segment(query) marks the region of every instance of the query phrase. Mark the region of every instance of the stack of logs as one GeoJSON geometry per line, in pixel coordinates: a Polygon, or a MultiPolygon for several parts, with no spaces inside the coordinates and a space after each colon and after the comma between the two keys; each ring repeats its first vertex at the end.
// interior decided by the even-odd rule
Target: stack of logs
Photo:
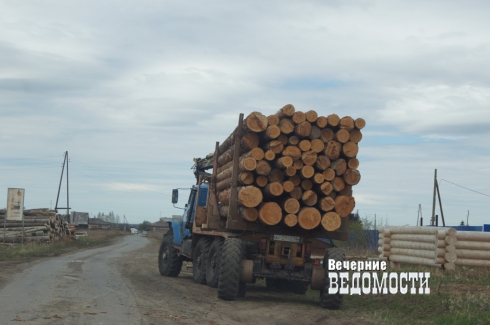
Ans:
{"type": "Polygon", "coordinates": [[[55,211],[47,209],[34,209],[30,210],[24,210],[24,222],[18,221],[5,220],[6,210],[0,210],[0,242],[13,243],[20,243],[23,237],[24,242],[34,241],[43,242],[55,242],[67,233],[67,223],[63,220],[62,216],[57,215],[55,211]]]}
{"type": "Polygon", "coordinates": [[[389,261],[395,263],[403,263],[432,266],[451,270],[455,270],[456,252],[456,229],[452,228],[432,227],[414,227],[405,226],[401,227],[385,227],[379,229],[379,233],[378,250],[380,254],[380,259],[389,261]]]}
{"type": "MultiPolygon", "coordinates": [[[[359,162],[356,156],[358,152],[358,143],[362,138],[361,130],[365,125],[365,121],[361,118],[355,120],[348,116],[341,118],[337,115],[320,116],[313,110],[306,112],[296,111],[293,105],[286,105],[273,115],[266,116],[258,112],[253,112],[244,119],[240,147],[240,156],[238,164],[238,196],[239,212],[243,219],[252,222],[259,222],[271,226],[282,223],[289,227],[297,226],[309,230],[322,226],[328,231],[335,231],[341,226],[341,217],[347,217],[354,208],[355,202],[352,196],[352,187],[360,182],[359,162]]],[[[216,187],[221,205],[220,211],[222,216],[228,216],[232,181],[234,144],[237,133],[237,128],[218,148],[216,187]]]]}
{"type": "Polygon", "coordinates": [[[456,236],[455,250],[456,258],[455,265],[490,267],[490,233],[486,232],[457,231],[456,236]]]}

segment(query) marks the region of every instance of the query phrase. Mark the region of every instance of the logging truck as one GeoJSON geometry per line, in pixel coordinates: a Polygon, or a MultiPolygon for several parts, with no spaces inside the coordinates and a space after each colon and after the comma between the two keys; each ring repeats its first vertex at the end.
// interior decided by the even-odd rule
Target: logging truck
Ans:
{"type": "MultiPolygon", "coordinates": [[[[202,159],[194,159],[194,172],[197,182],[192,186],[181,218],[169,221],[169,230],[163,237],[159,251],[158,264],[161,275],[171,277],[179,276],[184,260],[192,262],[194,282],[216,288],[219,299],[230,300],[245,296],[247,284],[264,281],[267,287],[279,288],[303,295],[309,288],[320,291],[319,303],[322,308],[337,309],[342,306],[342,294],[328,294],[328,272],[337,272],[327,270],[328,260],[345,261],[345,253],[334,246],[334,240],[347,240],[347,216],[354,207],[351,186],[357,184],[359,179],[352,181],[352,177],[358,174],[356,167],[349,169],[349,163],[354,164],[356,159],[345,142],[339,146],[335,133],[346,129],[339,127],[340,119],[322,127],[323,122],[308,122],[309,126],[300,118],[297,124],[294,119],[295,113],[293,105],[286,105],[274,116],[265,117],[256,111],[245,118],[240,114],[239,122],[233,133],[221,144],[217,142],[213,153],[202,159]],[[334,143],[330,145],[321,136],[325,127],[331,131],[334,143]],[[342,153],[342,147],[346,148],[348,154],[342,153]],[[284,130],[280,127],[281,123],[288,127],[284,130]]],[[[172,193],[172,204],[178,203],[179,190],[175,188],[172,193]]],[[[360,128],[354,126],[349,132],[360,128]]]]}

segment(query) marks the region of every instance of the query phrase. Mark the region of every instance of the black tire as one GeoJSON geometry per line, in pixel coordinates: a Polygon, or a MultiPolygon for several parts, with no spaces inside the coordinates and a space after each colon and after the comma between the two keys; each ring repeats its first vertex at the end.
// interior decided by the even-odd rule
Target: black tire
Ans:
{"type": "Polygon", "coordinates": [[[218,298],[225,300],[235,300],[238,296],[240,284],[240,269],[243,252],[242,240],[238,238],[228,238],[224,240],[221,257],[221,263],[219,273],[218,290],[218,298]]]}
{"type": "Polygon", "coordinates": [[[245,297],[246,293],[246,283],[242,282],[240,282],[239,285],[239,289],[237,297],[241,298],[245,297]]]}
{"type": "Polygon", "coordinates": [[[159,270],[161,275],[171,277],[177,277],[181,271],[182,265],[182,259],[178,255],[178,250],[173,247],[173,233],[169,231],[163,238],[162,241],[159,252],[158,260],[159,270]]]}
{"type": "Polygon", "coordinates": [[[329,309],[340,309],[342,305],[343,301],[343,297],[340,293],[332,294],[328,294],[328,288],[330,287],[328,273],[331,272],[341,272],[344,270],[338,271],[328,271],[328,261],[332,260],[344,262],[345,260],[345,255],[344,251],[338,248],[331,248],[326,251],[324,259],[325,276],[323,289],[320,292],[320,296],[319,303],[321,307],[329,309]]]}
{"type": "Polygon", "coordinates": [[[206,282],[208,286],[213,287],[218,287],[220,265],[221,261],[221,255],[224,239],[220,237],[216,237],[212,243],[209,249],[208,257],[206,267],[206,282]]]}
{"type": "Polygon", "coordinates": [[[206,269],[208,257],[209,250],[211,245],[212,239],[210,238],[202,237],[198,242],[194,250],[193,255],[193,277],[195,282],[199,284],[206,284],[206,269]]]}
{"type": "Polygon", "coordinates": [[[290,285],[290,289],[293,293],[302,295],[306,294],[307,291],[309,286],[309,282],[299,281],[291,281],[290,285]]]}

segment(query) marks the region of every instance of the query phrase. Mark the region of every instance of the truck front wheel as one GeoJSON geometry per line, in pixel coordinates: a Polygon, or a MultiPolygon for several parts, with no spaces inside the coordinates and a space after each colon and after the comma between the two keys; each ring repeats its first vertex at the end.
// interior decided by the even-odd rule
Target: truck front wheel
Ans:
{"type": "Polygon", "coordinates": [[[328,274],[331,272],[342,272],[342,270],[338,271],[332,270],[328,270],[328,261],[331,260],[345,262],[345,255],[344,251],[338,248],[328,248],[325,254],[323,265],[325,269],[325,275],[323,288],[320,292],[320,297],[319,302],[321,307],[329,309],[340,309],[342,305],[343,301],[343,296],[339,293],[331,294],[327,293],[330,286],[328,274]]]}
{"type": "Polygon", "coordinates": [[[221,263],[219,271],[218,292],[218,298],[225,300],[235,300],[239,294],[240,288],[240,269],[243,253],[242,240],[238,238],[226,238],[223,244],[221,259],[221,263]]]}
{"type": "Polygon", "coordinates": [[[193,256],[193,277],[195,282],[199,284],[206,284],[206,269],[208,257],[209,250],[211,245],[211,238],[202,237],[198,242],[195,248],[193,256]]]}
{"type": "Polygon", "coordinates": [[[182,265],[182,259],[178,255],[178,251],[172,246],[173,242],[173,233],[169,230],[165,236],[164,236],[160,247],[158,259],[159,270],[161,275],[171,277],[177,277],[181,271],[182,265]]]}
{"type": "Polygon", "coordinates": [[[217,287],[218,285],[220,264],[221,262],[221,255],[224,239],[220,237],[214,238],[214,240],[209,249],[208,258],[206,268],[206,282],[208,286],[213,287],[217,287]]]}

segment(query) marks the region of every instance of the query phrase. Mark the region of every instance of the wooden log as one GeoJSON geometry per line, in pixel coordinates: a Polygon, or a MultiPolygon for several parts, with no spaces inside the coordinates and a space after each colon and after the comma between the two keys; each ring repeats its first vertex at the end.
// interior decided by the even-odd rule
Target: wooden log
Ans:
{"type": "Polygon", "coordinates": [[[257,162],[254,158],[250,157],[246,157],[248,158],[241,159],[239,162],[239,166],[238,164],[239,171],[253,171],[255,170],[257,166],[257,162]]]}
{"type": "Polygon", "coordinates": [[[264,159],[268,161],[273,161],[275,158],[276,154],[271,150],[267,150],[264,154],[264,159]]]}
{"type": "Polygon", "coordinates": [[[221,155],[218,158],[217,162],[218,166],[222,166],[229,162],[233,160],[234,152],[234,146],[232,146],[221,155]]]}
{"type": "Polygon", "coordinates": [[[258,133],[258,132],[262,132],[266,130],[268,126],[268,118],[261,113],[259,112],[252,112],[245,118],[244,123],[244,129],[252,131],[258,133]]]}
{"type": "Polygon", "coordinates": [[[302,188],[299,186],[295,186],[295,188],[289,194],[291,197],[296,199],[299,200],[301,199],[303,192],[302,188]]]}
{"type": "MultiPolygon", "coordinates": [[[[456,234],[456,228],[431,227],[409,226],[387,226],[385,227],[380,227],[378,231],[383,231],[388,230],[392,234],[432,234],[437,235],[440,230],[446,231],[446,233],[452,235],[456,234]]],[[[457,234],[461,234],[458,231],[457,234]]],[[[458,237],[458,235],[455,236],[458,237]]],[[[459,237],[458,240],[459,242],[459,237]]]]}
{"type": "Polygon", "coordinates": [[[264,152],[262,148],[257,147],[240,156],[240,159],[251,157],[258,161],[258,160],[262,160],[264,157],[264,152]]]}
{"type": "Polygon", "coordinates": [[[284,134],[280,134],[278,138],[276,139],[279,141],[284,145],[282,146],[286,146],[289,142],[289,138],[284,134]]]}
{"type": "Polygon", "coordinates": [[[350,134],[348,130],[344,129],[339,129],[335,134],[333,139],[341,143],[345,143],[349,141],[350,137],[350,134]]]}
{"type": "Polygon", "coordinates": [[[313,184],[310,179],[306,179],[302,180],[300,185],[302,189],[306,191],[307,190],[311,190],[313,186],[313,184]]]}
{"type": "Polygon", "coordinates": [[[267,117],[268,119],[268,125],[271,126],[276,126],[278,125],[280,120],[278,116],[276,115],[271,115],[267,117]]]}
{"type": "MultiPolygon", "coordinates": [[[[241,150],[244,152],[248,151],[259,146],[259,138],[257,134],[253,132],[247,132],[242,135],[242,137],[240,142],[241,150]]],[[[236,130],[222,143],[221,143],[218,149],[218,155],[221,155],[231,147],[235,142],[236,130]]]]}
{"type": "Polygon", "coordinates": [[[289,214],[296,214],[300,209],[300,204],[298,200],[294,198],[288,198],[284,200],[283,200],[281,204],[283,210],[287,212],[289,214]]]}
{"type": "Polygon", "coordinates": [[[299,138],[293,135],[289,137],[288,140],[288,144],[293,145],[298,145],[299,143],[299,138]]]}
{"type": "Polygon", "coordinates": [[[299,124],[305,121],[306,121],[306,117],[305,113],[304,113],[300,111],[296,111],[291,118],[292,120],[295,124],[299,124]]]}
{"type": "Polygon", "coordinates": [[[231,161],[222,166],[217,168],[217,175],[221,173],[226,170],[230,169],[234,164],[234,163],[235,162],[231,161]]]}
{"type": "Polygon", "coordinates": [[[263,187],[267,185],[268,181],[267,177],[263,175],[258,175],[255,180],[255,184],[260,187],[263,187]]]}
{"type": "Polygon", "coordinates": [[[349,141],[343,145],[342,148],[342,152],[346,157],[351,158],[355,157],[357,154],[359,149],[357,144],[351,141],[349,141]]]}
{"type": "Polygon", "coordinates": [[[318,203],[318,207],[321,208],[319,209],[325,212],[331,211],[333,210],[335,206],[335,200],[329,197],[325,197],[321,199],[320,199],[318,203]]]}
{"type": "Polygon", "coordinates": [[[327,157],[331,160],[335,160],[339,158],[343,148],[341,143],[333,140],[331,141],[329,141],[326,146],[324,152],[327,157]]]}
{"type": "Polygon", "coordinates": [[[300,227],[306,230],[310,230],[315,228],[320,224],[322,217],[318,209],[311,207],[305,207],[301,208],[298,214],[298,223],[300,227]]]}
{"type": "Polygon", "coordinates": [[[309,133],[309,138],[312,140],[319,139],[321,135],[321,129],[314,125],[312,125],[311,128],[310,135],[309,133]]]}
{"type": "MultiPolygon", "coordinates": [[[[22,222],[18,223],[10,222],[6,222],[4,225],[2,222],[2,229],[5,225],[6,228],[22,228],[22,222]]],[[[43,222],[24,222],[24,227],[39,227],[44,226],[47,224],[43,222]]]]}
{"type": "Polygon", "coordinates": [[[313,110],[310,110],[305,113],[306,119],[308,122],[313,123],[317,121],[318,117],[318,116],[317,112],[313,110]]]}
{"type": "Polygon", "coordinates": [[[297,171],[297,170],[294,166],[291,166],[287,167],[284,171],[285,175],[290,177],[296,175],[297,171]]]}
{"type": "Polygon", "coordinates": [[[317,119],[316,123],[319,128],[321,129],[325,128],[328,124],[328,120],[327,118],[323,116],[319,116],[317,119]]]}
{"type": "Polygon", "coordinates": [[[332,192],[333,188],[332,184],[330,182],[326,181],[316,187],[317,191],[318,191],[324,194],[324,195],[328,195],[332,192]]]}
{"type": "MultiPolygon", "coordinates": [[[[238,196],[237,200],[239,205],[247,207],[257,207],[261,203],[263,198],[262,192],[258,187],[252,186],[238,187],[238,196]]],[[[229,206],[231,189],[227,189],[227,190],[220,192],[218,196],[221,204],[225,206],[229,206]]]]}
{"type": "Polygon", "coordinates": [[[308,150],[310,151],[303,152],[301,158],[301,159],[305,165],[312,166],[314,165],[317,159],[317,153],[312,150],[308,150]]]}
{"type": "Polygon", "coordinates": [[[278,182],[271,182],[273,183],[269,183],[263,188],[264,195],[266,195],[269,197],[276,197],[282,195],[284,191],[282,184],[278,182]]]}
{"type": "Polygon", "coordinates": [[[429,250],[435,252],[435,251],[437,247],[432,243],[417,242],[393,240],[392,239],[389,245],[392,248],[405,248],[423,250],[429,250]]]}
{"type": "Polygon", "coordinates": [[[307,139],[300,141],[298,144],[299,149],[304,152],[310,150],[311,148],[311,144],[310,140],[305,140],[307,139]]]}
{"type": "Polygon", "coordinates": [[[239,212],[242,218],[248,221],[253,222],[257,220],[258,218],[258,210],[255,208],[253,208],[239,207],[239,212]]]}
{"type": "MultiPolygon", "coordinates": [[[[42,216],[37,217],[39,218],[24,218],[24,222],[33,223],[45,223],[50,222],[50,218],[42,218],[42,216]]],[[[3,223],[5,219],[0,217],[0,227],[3,227],[3,223]]],[[[7,222],[14,222],[16,221],[11,221],[7,220],[7,222]]],[[[21,224],[23,223],[21,221],[17,221],[21,224]]]]}
{"type": "Polygon", "coordinates": [[[349,116],[346,116],[341,119],[339,124],[341,129],[345,129],[349,131],[354,129],[355,127],[355,123],[354,119],[349,116]]]}
{"type": "Polygon", "coordinates": [[[293,227],[298,223],[298,219],[296,215],[294,214],[288,214],[284,216],[283,221],[284,224],[289,227],[293,227]]]}
{"type": "Polygon", "coordinates": [[[287,117],[292,117],[295,112],[295,108],[293,105],[289,104],[286,105],[276,112],[275,116],[276,116],[280,119],[287,117]]]}
{"type": "Polygon", "coordinates": [[[258,175],[262,175],[267,176],[272,170],[271,166],[270,165],[267,161],[263,160],[256,162],[256,167],[255,171],[258,175]]]}
{"type": "Polygon", "coordinates": [[[262,204],[259,209],[259,217],[258,219],[264,224],[270,226],[272,226],[277,224],[281,221],[282,217],[282,210],[280,206],[275,202],[267,202],[263,204],[262,204]]]}
{"type": "Polygon", "coordinates": [[[355,127],[360,130],[364,128],[366,124],[365,120],[363,118],[359,118],[355,120],[355,127]]]}
{"type": "Polygon", "coordinates": [[[490,251],[490,242],[467,241],[466,241],[457,241],[455,244],[455,248],[458,249],[477,250],[485,250],[490,251]]]}
{"type": "Polygon", "coordinates": [[[351,185],[357,185],[359,182],[361,177],[359,171],[356,169],[347,169],[344,174],[343,177],[344,180],[346,184],[351,185]]]}
{"type": "Polygon", "coordinates": [[[342,217],[347,217],[353,210],[355,206],[355,200],[353,197],[345,196],[337,196],[335,200],[335,211],[342,217]]]}
{"type": "Polygon", "coordinates": [[[295,169],[299,170],[303,168],[304,166],[304,164],[302,160],[296,160],[298,161],[294,161],[293,166],[295,169]]]}
{"type": "Polygon", "coordinates": [[[300,172],[300,176],[304,178],[310,178],[314,175],[315,171],[313,167],[308,165],[305,166],[304,165],[300,172]]]}
{"type": "Polygon", "coordinates": [[[330,231],[334,231],[340,228],[341,223],[341,219],[339,215],[337,213],[333,212],[327,212],[327,213],[323,215],[321,222],[322,225],[325,230],[330,231]]]}
{"type": "Polygon", "coordinates": [[[446,252],[446,254],[444,256],[445,261],[449,263],[454,263],[456,261],[457,257],[457,253],[455,252],[446,252]]]}
{"type": "Polygon", "coordinates": [[[444,240],[447,245],[455,245],[457,241],[457,240],[456,236],[446,236],[444,240]]]}
{"type": "Polygon", "coordinates": [[[349,169],[357,169],[359,165],[359,160],[356,158],[350,158],[349,160],[348,158],[347,165],[349,169]]]}
{"type": "Polygon", "coordinates": [[[486,232],[475,232],[463,231],[459,231],[456,233],[456,237],[458,241],[475,241],[486,242],[490,242],[490,233],[486,232]]]}
{"type": "Polygon", "coordinates": [[[310,133],[311,133],[312,127],[310,122],[305,121],[301,123],[297,125],[296,124],[294,131],[296,136],[298,136],[298,138],[302,138],[309,137],[310,133]]]}
{"type": "Polygon", "coordinates": [[[294,160],[292,161],[296,161],[300,159],[302,154],[301,150],[296,146],[288,146],[282,151],[282,155],[285,156],[289,156],[294,160]]]}
{"type": "Polygon", "coordinates": [[[272,169],[272,171],[267,175],[268,181],[269,183],[276,182],[283,182],[284,178],[285,177],[283,172],[281,170],[277,169],[272,169]]]}
{"type": "Polygon", "coordinates": [[[324,178],[322,173],[315,173],[311,179],[314,184],[320,184],[324,183],[324,178]]]}
{"type": "Polygon", "coordinates": [[[436,255],[434,251],[428,250],[412,249],[400,248],[395,248],[393,246],[390,250],[390,254],[407,256],[420,257],[430,259],[434,259],[434,264],[436,261],[436,255]]]}
{"type": "Polygon", "coordinates": [[[347,168],[347,164],[345,160],[341,158],[331,162],[330,168],[332,168],[335,172],[337,176],[341,176],[342,175],[346,172],[347,168]]]}
{"type": "Polygon", "coordinates": [[[431,234],[425,235],[403,234],[392,234],[391,237],[392,240],[410,241],[419,242],[423,242],[435,244],[437,240],[436,236],[431,234]]]}
{"type": "Polygon", "coordinates": [[[304,204],[308,206],[313,206],[317,204],[318,200],[317,194],[314,191],[310,190],[306,190],[303,194],[301,199],[304,204]]]}
{"type": "Polygon", "coordinates": [[[276,139],[277,138],[281,135],[281,131],[279,127],[280,126],[275,125],[273,126],[268,126],[264,134],[264,138],[268,140],[276,139]]]}
{"type": "Polygon", "coordinates": [[[322,173],[326,181],[332,181],[334,179],[336,174],[334,170],[330,168],[326,168],[322,173]]]}
{"type": "Polygon", "coordinates": [[[335,178],[331,181],[332,187],[333,185],[333,190],[339,192],[343,190],[345,186],[345,183],[343,179],[339,177],[333,177],[335,178]]]}
{"type": "MultiPolygon", "coordinates": [[[[490,251],[486,250],[480,250],[460,249],[456,249],[455,253],[458,259],[460,258],[467,259],[490,260],[490,251]]],[[[447,261],[450,262],[452,261],[447,261]]]]}
{"type": "Polygon", "coordinates": [[[318,169],[323,171],[329,167],[331,162],[329,158],[327,156],[323,155],[318,155],[315,163],[315,167],[318,169]]]}
{"type": "Polygon", "coordinates": [[[278,154],[282,152],[284,148],[283,144],[280,141],[276,140],[272,140],[264,145],[264,149],[273,151],[276,154],[278,154]]]}
{"type": "Polygon", "coordinates": [[[420,265],[425,265],[429,266],[442,267],[441,264],[436,264],[434,260],[434,259],[423,258],[419,257],[409,256],[397,255],[391,254],[388,260],[399,263],[404,263],[420,265]]]}
{"type": "Polygon", "coordinates": [[[318,139],[312,139],[310,143],[311,143],[311,150],[317,153],[318,154],[323,152],[325,147],[325,143],[322,140],[318,139]]]}
{"type": "Polygon", "coordinates": [[[362,135],[361,131],[357,129],[354,129],[350,131],[350,133],[349,140],[357,144],[358,143],[362,140],[362,135]]]}
{"type": "Polygon", "coordinates": [[[328,121],[328,124],[333,127],[335,127],[339,125],[340,121],[340,117],[336,114],[332,114],[327,117],[328,121]]]}
{"type": "Polygon", "coordinates": [[[457,265],[469,266],[486,267],[490,267],[490,261],[488,260],[483,260],[467,259],[459,258],[453,263],[457,265]]]}
{"type": "Polygon", "coordinates": [[[294,186],[293,182],[289,181],[283,181],[282,184],[283,188],[285,192],[289,193],[294,190],[295,184],[294,186]]]}
{"type": "Polygon", "coordinates": [[[293,165],[293,159],[289,156],[285,156],[278,158],[275,162],[275,166],[278,168],[283,169],[289,167],[293,165]]]}
{"type": "Polygon", "coordinates": [[[350,185],[346,185],[342,190],[337,193],[340,195],[349,196],[353,196],[352,186],[350,185]]]}
{"type": "Polygon", "coordinates": [[[284,118],[282,119],[281,119],[278,126],[279,126],[281,133],[286,134],[286,135],[291,134],[294,130],[295,125],[293,121],[289,119],[285,118],[284,118]]]}
{"type": "Polygon", "coordinates": [[[301,179],[299,175],[296,175],[289,177],[289,181],[291,181],[294,185],[295,186],[299,186],[301,182],[301,179]]]}
{"type": "Polygon", "coordinates": [[[334,138],[334,131],[328,127],[321,130],[320,138],[324,143],[328,143],[328,142],[333,140],[334,138]]]}

